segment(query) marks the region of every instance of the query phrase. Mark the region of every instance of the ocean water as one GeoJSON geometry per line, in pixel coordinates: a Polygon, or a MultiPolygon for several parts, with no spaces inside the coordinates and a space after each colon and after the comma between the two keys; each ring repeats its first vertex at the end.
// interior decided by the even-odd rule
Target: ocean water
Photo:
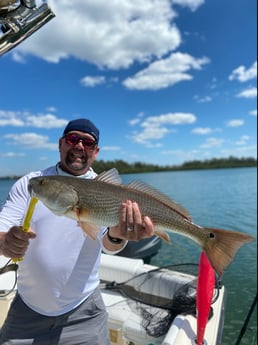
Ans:
{"type": "MultiPolygon", "coordinates": [[[[194,222],[202,226],[215,227],[245,232],[255,237],[257,236],[257,168],[236,168],[232,169],[198,170],[190,171],[166,172],[139,174],[122,175],[123,182],[127,183],[135,179],[143,181],[165,193],[188,210],[194,222]]],[[[226,271],[222,279],[227,291],[226,309],[222,345],[235,345],[246,317],[257,291],[257,242],[244,245],[237,254],[233,262],[226,271]]],[[[200,252],[200,248],[191,241],[179,235],[171,234],[171,244],[163,243],[160,252],[150,260],[152,265],[164,266],[172,264],[193,262],[198,264],[200,252]]],[[[241,341],[240,345],[253,345],[257,343],[257,310],[256,308],[248,324],[247,330],[241,341]]],[[[10,188],[14,181],[0,179],[0,206],[4,201],[10,188]]]]}
{"type": "MultiPolygon", "coordinates": [[[[255,237],[257,236],[257,168],[237,168],[233,169],[224,169],[166,172],[129,175],[123,175],[123,182],[127,183],[137,178],[157,188],[165,193],[188,210],[194,222],[202,226],[221,228],[245,232],[255,237]]],[[[222,281],[227,291],[227,300],[222,345],[235,345],[250,307],[255,297],[257,290],[257,243],[255,242],[241,247],[233,262],[224,273],[222,281]]],[[[200,249],[193,242],[179,235],[171,235],[171,245],[163,243],[161,249],[157,255],[151,259],[151,264],[161,266],[180,263],[192,262],[199,263],[200,249]]],[[[241,345],[250,345],[257,344],[257,306],[248,325],[247,330],[241,341],[241,345]]]]}

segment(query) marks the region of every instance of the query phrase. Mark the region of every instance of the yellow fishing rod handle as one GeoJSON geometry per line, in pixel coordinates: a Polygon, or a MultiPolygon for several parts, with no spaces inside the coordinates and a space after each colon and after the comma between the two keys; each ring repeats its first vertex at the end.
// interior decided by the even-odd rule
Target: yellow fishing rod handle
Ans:
{"type": "MultiPolygon", "coordinates": [[[[25,217],[22,227],[22,231],[26,232],[28,231],[30,227],[30,223],[35,207],[38,200],[36,197],[32,197],[29,204],[25,217]]],[[[23,260],[23,258],[13,258],[12,261],[15,262],[15,263],[23,260]]]]}

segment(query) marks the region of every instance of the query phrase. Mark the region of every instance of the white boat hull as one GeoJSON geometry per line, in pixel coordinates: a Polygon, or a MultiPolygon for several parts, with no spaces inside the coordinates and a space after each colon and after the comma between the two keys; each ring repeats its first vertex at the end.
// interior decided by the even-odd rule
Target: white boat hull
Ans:
{"type": "MultiPolygon", "coordinates": [[[[192,315],[177,315],[170,326],[166,334],[159,337],[155,337],[148,335],[143,326],[143,320],[140,314],[136,312],[131,306],[130,300],[116,291],[108,289],[102,288],[102,295],[108,314],[108,324],[110,335],[111,345],[195,345],[197,323],[196,318],[192,315]]],[[[139,274],[155,269],[156,267],[150,265],[144,264],[143,260],[102,254],[100,268],[99,272],[101,281],[121,283],[139,274]]],[[[213,315],[208,322],[205,333],[205,345],[221,345],[221,341],[224,318],[225,290],[222,285],[217,301],[212,305],[213,311],[213,315]]],[[[150,284],[150,291],[154,293],[157,286],[165,285],[161,288],[163,297],[171,296],[170,292],[180,281],[184,282],[189,280],[189,276],[182,273],[173,272],[173,275],[163,276],[156,282],[152,280],[150,284]],[[164,284],[161,282],[164,278],[164,284]]],[[[15,293],[15,291],[5,297],[0,297],[0,328],[3,323],[15,293]]],[[[8,272],[0,276],[0,288],[1,292],[10,290],[13,286],[14,282],[14,272],[8,272]]],[[[7,260],[0,255],[0,268],[4,265],[7,260]]],[[[101,284],[102,287],[106,284],[101,284]]]]}
{"type": "MultiPolygon", "coordinates": [[[[102,290],[102,294],[109,316],[108,323],[110,332],[111,344],[114,345],[195,345],[197,323],[196,318],[192,315],[177,315],[166,334],[157,338],[151,336],[147,334],[142,325],[142,318],[130,308],[130,303],[128,303],[128,299],[117,292],[110,290],[102,290]]],[[[147,265],[140,259],[134,259],[112,256],[103,254],[100,269],[100,278],[106,281],[121,283],[139,274],[157,268],[151,265],[147,265]]],[[[221,341],[224,318],[225,290],[222,285],[217,301],[212,305],[213,311],[213,315],[207,323],[205,334],[205,345],[220,345],[221,341]]],[[[185,279],[187,275],[173,271],[173,277],[178,285],[179,279],[185,279]]],[[[168,284],[165,276],[164,278],[165,282],[163,283],[167,285],[167,290],[173,289],[173,282],[171,278],[171,285],[168,284]]],[[[153,292],[155,283],[152,281],[151,291],[153,292]]],[[[158,284],[161,284],[160,277],[158,284]]],[[[166,290],[162,292],[166,295],[166,290]]]]}

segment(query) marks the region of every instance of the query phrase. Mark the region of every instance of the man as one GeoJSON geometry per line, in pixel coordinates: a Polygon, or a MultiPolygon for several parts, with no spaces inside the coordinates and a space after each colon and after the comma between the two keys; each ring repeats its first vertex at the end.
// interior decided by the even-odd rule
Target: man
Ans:
{"type": "Polygon", "coordinates": [[[14,299],[5,322],[0,332],[0,345],[7,345],[78,345],[110,345],[107,326],[107,316],[98,286],[99,282],[98,271],[101,251],[109,253],[117,253],[125,247],[128,240],[136,240],[153,236],[154,230],[151,220],[146,216],[143,221],[137,204],[128,200],[121,205],[120,220],[116,227],[104,227],[99,229],[96,241],[88,235],[91,231],[86,224],[80,223],[68,218],[54,215],[39,201],[36,206],[31,221],[31,229],[26,233],[22,231],[21,227],[30,199],[28,191],[28,182],[30,178],[42,175],[71,175],[81,178],[93,178],[97,175],[91,167],[99,152],[99,132],[95,125],[87,119],[78,119],[69,122],[59,140],[60,162],[56,165],[41,171],[29,173],[15,183],[0,214],[0,255],[13,258],[24,257],[19,266],[17,288],[18,292],[14,299]]]}

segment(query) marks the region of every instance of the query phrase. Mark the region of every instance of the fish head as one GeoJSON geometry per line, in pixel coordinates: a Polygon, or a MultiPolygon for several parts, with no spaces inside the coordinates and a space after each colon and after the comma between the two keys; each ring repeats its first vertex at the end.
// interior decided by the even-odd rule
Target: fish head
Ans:
{"type": "Polygon", "coordinates": [[[35,197],[41,201],[44,205],[54,213],[58,215],[65,215],[69,211],[75,207],[78,201],[78,196],[76,190],[74,190],[72,186],[67,184],[62,181],[62,176],[41,176],[29,179],[28,189],[31,197],[35,197]]]}

